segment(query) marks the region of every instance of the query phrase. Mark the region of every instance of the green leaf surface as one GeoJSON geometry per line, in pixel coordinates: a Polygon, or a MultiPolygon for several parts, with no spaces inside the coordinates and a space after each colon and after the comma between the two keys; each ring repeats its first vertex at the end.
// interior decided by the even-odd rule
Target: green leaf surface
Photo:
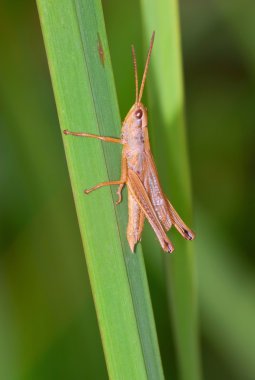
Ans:
{"type": "MultiPolygon", "coordinates": [[[[125,200],[116,210],[114,203],[116,199],[115,190],[108,187],[99,190],[88,197],[84,196],[83,190],[102,181],[119,179],[120,173],[120,148],[114,144],[110,144],[90,139],[84,139],[72,136],[64,136],[64,144],[74,197],[85,253],[109,375],[110,379],[161,379],[163,376],[147,281],[141,249],[137,248],[135,256],[131,253],[126,240],[125,231],[127,220],[127,205],[125,200]]],[[[84,1],[58,0],[51,1],[39,0],[37,2],[50,70],[59,118],[62,131],[66,129],[110,136],[119,136],[121,126],[101,5],[99,1],[88,0],[84,1]]]]}

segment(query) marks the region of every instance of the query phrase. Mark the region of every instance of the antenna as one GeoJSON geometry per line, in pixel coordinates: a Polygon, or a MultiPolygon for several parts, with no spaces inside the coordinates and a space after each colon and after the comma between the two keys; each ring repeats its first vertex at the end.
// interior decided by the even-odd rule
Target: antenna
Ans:
{"type": "Polygon", "coordinates": [[[137,64],[135,50],[134,46],[133,45],[131,46],[132,50],[133,62],[134,67],[135,81],[136,98],[135,104],[136,103],[138,103],[138,79],[137,64]]]}
{"type": "Polygon", "coordinates": [[[154,41],[155,33],[155,31],[153,31],[150,43],[150,45],[148,53],[147,58],[143,75],[142,81],[138,98],[138,103],[140,102],[143,94],[144,87],[147,74],[150,60],[152,50],[154,41]]]}

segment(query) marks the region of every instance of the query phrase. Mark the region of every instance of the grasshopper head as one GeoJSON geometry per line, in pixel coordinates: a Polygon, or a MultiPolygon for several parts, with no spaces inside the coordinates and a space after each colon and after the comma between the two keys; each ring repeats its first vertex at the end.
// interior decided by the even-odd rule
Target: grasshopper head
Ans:
{"type": "Polygon", "coordinates": [[[148,121],[147,114],[147,109],[141,102],[139,103],[135,103],[131,108],[126,116],[126,117],[123,124],[129,126],[130,129],[131,127],[131,126],[136,129],[137,128],[142,128],[147,127],[147,119],[148,121]]]}
{"type": "Polygon", "coordinates": [[[129,112],[130,118],[131,116],[132,121],[137,127],[141,127],[142,128],[147,127],[147,109],[140,101],[139,103],[135,103],[132,107],[129,112]]]}

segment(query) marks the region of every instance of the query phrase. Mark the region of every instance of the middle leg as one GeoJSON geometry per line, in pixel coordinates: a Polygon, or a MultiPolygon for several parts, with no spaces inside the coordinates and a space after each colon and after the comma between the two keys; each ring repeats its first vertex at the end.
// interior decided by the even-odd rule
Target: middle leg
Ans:
{"type": "Polygon", "coordinates": [[[93,187],[89,189],[84,190],[84,193],[87,194],[88,194],[93,191],[99,188],[110,185],[121,185],[124,183],[120,180],[118,181],[109,181],[100,183],[93,187]]]}
{"type": "Polygon", "coordinates": [[[120,181],[122,182],[119,186],[117,191],[118,199],[116,202],[116,205],[120,204],[122,200],[122,190],[125,184],[126,184],[127,176],[127,161],[125,156],[124,155],[124,151],[122,154],[121,171],[121,177],[120,181]]]}

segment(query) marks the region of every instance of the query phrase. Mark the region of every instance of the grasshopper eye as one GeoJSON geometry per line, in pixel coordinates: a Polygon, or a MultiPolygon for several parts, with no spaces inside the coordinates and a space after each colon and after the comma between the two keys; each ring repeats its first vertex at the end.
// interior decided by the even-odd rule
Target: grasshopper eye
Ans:
{"type": "Polygon", "coordinates": [[[141,119],[143,115],[143,111],[140,109],[138,109],[135,113],[135,115],[137,119],[141,119]]]}

